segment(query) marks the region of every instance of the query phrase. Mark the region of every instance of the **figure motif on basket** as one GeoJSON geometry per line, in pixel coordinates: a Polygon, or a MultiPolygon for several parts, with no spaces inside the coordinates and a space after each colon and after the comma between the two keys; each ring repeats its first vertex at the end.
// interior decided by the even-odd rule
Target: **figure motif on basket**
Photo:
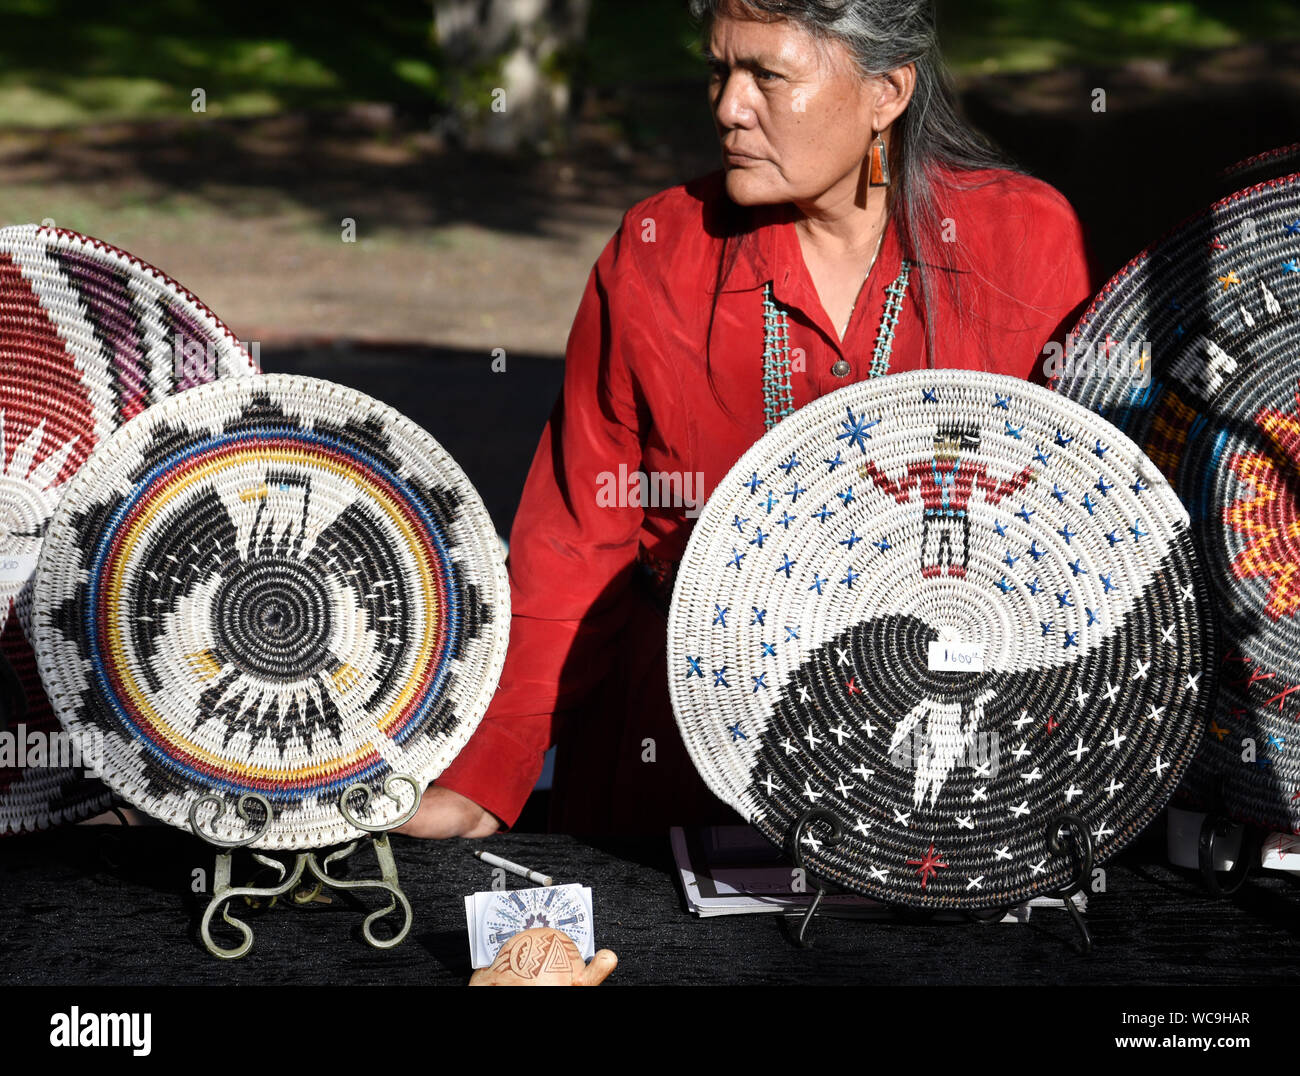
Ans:
{"type": "Polygon", "coordinates": [[[864,464],[860,472],[872,480],[878,488],[902,504],[910,500],[914,488],[919,490],[924,505],[921,573],[926,579],[946,573],[959,579],[966,576],[969,560],[969,502],[976,488],[983,491],[989,504],[996,506],[1006,497],[1025,488],[1033,476],[1032,467],[1026,467],[1011,478],[1000,482],[990,474],[985,465],[967,457],[980,447],[980,433],[975,429],[950,426],[939,428],[934,437],[934,457],[909,464],[905,475],[895,482],[877,468],[873,460],[864,464]]]}
{"type": "Polygon", "coordinates": [[[996,692],[989,688],[972,701],[969,718],[964,721],[962,702],[947,702],[925,697],[901,719],[895,729],[888,749],[891,759],[909,763],[915,770],[913,804],[918,808],[922,806],[927,791],[931,792],[929,805],[934,806],[949,774],[963,761],[967,762],[988,703],[996,697],[996,692]],[[910,752],[905,751],[904,742],[912,737],[923,717],[925,721],[924,736],[917,736],[910,752]],[[899,749],[904,747],[904,754],[900,756],[899,749]]]}

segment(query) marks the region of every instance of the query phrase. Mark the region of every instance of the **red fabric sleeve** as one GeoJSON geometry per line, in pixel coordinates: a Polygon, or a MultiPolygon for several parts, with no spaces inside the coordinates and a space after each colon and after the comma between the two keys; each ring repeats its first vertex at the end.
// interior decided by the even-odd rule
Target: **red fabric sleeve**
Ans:
{"type": "Polygon", "coordinates": [[[661,351],[651,309],[635,258],[637,234],[625,219],[623,228],[610,240],[591,273],[567,344],[563,390],[538,445],[513,525],[508,563],[512,612],[510,640],[499,687],[475,735],[436,783],[466,796],[512,826],[539,777],[555,714],[578,705],[605,673],[609,647],[615,644],[626,604],[621,601],[634,568],[643,516],[641,507],[627,507],[627,477],[639,471],[642,451],[634,386],[627,359],[634,354],[641,363],[661,351]]]}
{"type": "Polygon", "coordinates": [[[1096,291],[1092,261],[1082,224],[1069,202],[1056,191],[1043,185],[1044,195],[1033,199],[1026,245],[1026,256],[1015,263],[1021,270],[1013,291],[1025,304],[1036,324],[1040,348],[1031,366],[1020,375],[1038,384],[1046,383],[1047,344],[1052,343],[1064,348],[1067,335],[1077,322],[1096,291]]]}

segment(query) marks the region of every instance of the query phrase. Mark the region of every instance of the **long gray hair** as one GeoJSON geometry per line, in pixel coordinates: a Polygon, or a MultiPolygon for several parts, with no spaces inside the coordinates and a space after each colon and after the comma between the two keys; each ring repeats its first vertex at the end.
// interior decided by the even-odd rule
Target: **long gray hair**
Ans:
{"type": "Polygon", "coordinates": [[[842,42],[864,76],[876,76],[908,64],[915,64],[916,84],[911,102],[894,125],[889,152],[891,175],[889,210],[896,221],[905,256],[922,267],[918,273],[930,362],[936,354],[935,275],[945,277],[955,310],[962,310],[957,272],[927,273],[925,267],[951,268],[950,245],[942,243],[942,226],[936,194],[937,169],[959,172],[987,169],[1019,170],[958,115],[951,81],[939,51],[933,0],[689,0],[690,14],[707,29],[715,17],[733,11],[769,21],[788,19],[819,39],[842,42]]]}

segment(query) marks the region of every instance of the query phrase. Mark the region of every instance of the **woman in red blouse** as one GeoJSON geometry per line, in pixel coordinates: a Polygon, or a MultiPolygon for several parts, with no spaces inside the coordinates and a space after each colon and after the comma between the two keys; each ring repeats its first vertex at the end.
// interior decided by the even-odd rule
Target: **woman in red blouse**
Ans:
{"type": "Polygon", "coordinates": [[[424,836],[484,836],[514,822],[537,779],[546,747],[558,743],[551,827],[568,832],[661,832],[670,824],[738,820],[697,777],[674,724],[667,688],[665,610],[673,573],[704,500],[744,451],[784,414],[860,378],[921,368],[985,369],[1025,378],[1036,375],[1046,343],[1059,340],[1093,291],[1080,225],[1068,202],[1050,186],[1008,169],[956,116],[937,53],[931,0],[691,0],[706,29],[712,107],[724,156],[724,171],[656,195],[630,210],[593,269],[568,342],[564,386],[534,457],[512,532],[509,566],[513,613],[509,650],[498,691],[472,741],[430,790],[406,832],[424,836]],[[765,414],[765,340],[785,333],[789,373],[771,373],[765,414]]]}

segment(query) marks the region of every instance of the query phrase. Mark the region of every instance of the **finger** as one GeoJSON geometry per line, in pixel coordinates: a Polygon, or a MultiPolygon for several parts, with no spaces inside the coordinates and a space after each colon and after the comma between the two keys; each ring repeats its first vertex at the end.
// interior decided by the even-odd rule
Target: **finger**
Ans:
{"type": "Polygon", "coordinates": [[[613,950],[603,949],[597,952],[581,977],[580,984],[586,986],[595,986],[603,982],[616,967],[619,960],[613,950]]]}

